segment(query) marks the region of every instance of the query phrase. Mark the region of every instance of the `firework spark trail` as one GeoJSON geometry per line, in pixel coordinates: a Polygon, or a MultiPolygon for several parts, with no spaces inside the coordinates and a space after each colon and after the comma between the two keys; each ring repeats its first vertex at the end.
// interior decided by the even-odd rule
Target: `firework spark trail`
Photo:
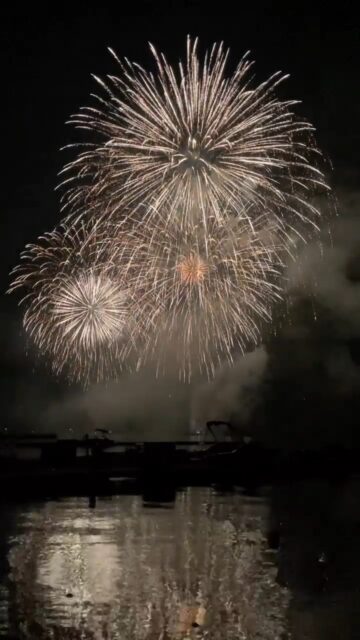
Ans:
{"type": "Polygon", "coordinates": [[[121,77],[108,76],[106,82],[96,78],[105,95],[97,98],[99,106],[84,109],[70,121],[78,127],[102,136],[104,143],[89,145],[64,169],[66,190],[64,197],[66,207],[81,216],[84,202],[94,208],[96,215],[121,216],[124,208],[151,205],[146,211],[165,209],[169,218],[180,213],[184,219],[191,217],[195,205],[202,212],[204,225],[209,211],[219,219],[223,216],[224,204],[242,216],[245,206],[250,226],[265,207],[270,217],[275,217],[283,230],[284,238],[290,240],[294,234],[302,234],[318,224],[319,212],[309,197],[314,191],[327,188],[323,175],[316,165],[317,150],[311,138],[312,125],[294,116],[292,109],[296,101],[281,101],[275,95],[276,88],[287,76],[277,73],[252,89],[249,74],[252,64],[245,55],[231,77],[225,75],[228,52],[220,45],[214,45],[201,64],[197,52],[197,41],[188,40],[186,63],[175,69],[151,46],[158,70],[155,75],[128,61],[120,62],[121,77]]]}

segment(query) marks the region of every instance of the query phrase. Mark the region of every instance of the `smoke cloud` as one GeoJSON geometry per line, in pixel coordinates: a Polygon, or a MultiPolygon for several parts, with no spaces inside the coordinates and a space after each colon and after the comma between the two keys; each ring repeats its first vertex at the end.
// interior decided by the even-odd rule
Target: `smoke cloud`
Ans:
{"type": "Polygon", "coordinates": [[[356,424],[360,409],[360,288],[360,192],[343,191],[338,194],[340,215],[325,224],[319,238],[303,247],[296,261],[289,264],[287,275],[287,307],[282,317],[274,322],[274,334],[267,339],[264,346],[242,357],[233,369],[220,371],[213,384],[199,388],[195,414],[203,418],[230,420],[239,432],[253,435],[269,445],[280,446],[317,446],[336,443],[351,444],[356,437],[360,441],[356,424]]]}
{"type": "Polygon", "coordinates": [[[252,352],[240,358],[233,367],[227,366],[220,370],[213,382],[201,385],[194,394],[192,416],[193,425],[202,431],[207,421],[216,420],[223,420],[233,424],[246,426],[250,423],[261,397],[261,387],[268,360],[268,356],[264,347],[260,347],[252,352]]]}
{"type": "Polygon", "coordinates": [[[155,371],[145,370],[140,373],[125,375],[117,382],[94,386],[84,391],[80,390],[76,393],[70,394],[60,401],[52,403],[42,415],[42,423],[59,432],[75,432],[79,435],[91,432],[98,428],[108,429],[119,438],[132,439],[166,440],[187,437],[189,420],[188,412],[190,387],[180,383],[175,379],[167,377],[155,378],[155,371]]]}

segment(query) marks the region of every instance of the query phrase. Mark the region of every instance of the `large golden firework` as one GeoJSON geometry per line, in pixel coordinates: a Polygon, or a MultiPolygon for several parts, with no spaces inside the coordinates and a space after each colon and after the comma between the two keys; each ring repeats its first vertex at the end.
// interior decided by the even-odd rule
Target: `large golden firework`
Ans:
{"type": "MultiPolygon", "coordinates": [[[[253,65],[246,54],[231,75],[227,73],[228,51],[221,45],[214,45],[201,61],[198,52],[198,41],[188,39],[185,61],[174,67],[151,45],[156,67],[155,73],[146,70],[137,64],[116,59],[120,66],[120,76],[108,75],[106,81],[96,78],[102,91],[94,107],[84,108],[70,120],[75,126],[93,134],[94,144],[81,145],[78,157],[64,168],[65,202],[69,210],[81,215],[88,213],[90,203],[94,216],[122,217],[124,210],[150,204],[157,211],[165,205],[164,216],[191,218],[194,210],[201,211],[205,225],[208,212],[220,220],[224,214],[224,204],[242,217],[245,208],[250,226],[265,209],[270,219],[276,218],[283,231],[284,241],[295,233],[302,233],[316,227],[320,213],[312,201],[311,194],[328,188],[323,175],[316,164],[319,154],[312,138],[313,126],[294,114],[295,100],[283,101],[276,96],[277,86],[288,77],[279,72],[257,85],[249,75],[253,65]]],[[[147,208],[142,223],[151,221],[151,209],[147,208]]]]}

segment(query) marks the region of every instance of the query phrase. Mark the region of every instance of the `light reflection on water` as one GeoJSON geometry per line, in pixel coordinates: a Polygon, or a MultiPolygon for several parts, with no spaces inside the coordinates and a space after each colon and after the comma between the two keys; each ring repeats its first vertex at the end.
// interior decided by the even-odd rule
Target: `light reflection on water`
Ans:
{"type": "Polygon", "coordinates": [[[9,554],[10,579],[0,595],[4,611],[3,626],[9,625],[16,638],[78,638],[102,640],[168,640],[186,638],[208,638],[214,640],[275,640],[285,637],[289,592],[276,582],[276,568],[267,549],[265,536],[268,519],[268,505],[264,499],[251,499],[238,495],[218,495],[210,489],[194,488],[178,494],[173,508],[160,509],[144,508],[141,497],[121,496],[99,501],[95,510],[90,510],[86,499],[74,498],[25,507],[17,513],[15,535],[11,538],[9,554]]]}

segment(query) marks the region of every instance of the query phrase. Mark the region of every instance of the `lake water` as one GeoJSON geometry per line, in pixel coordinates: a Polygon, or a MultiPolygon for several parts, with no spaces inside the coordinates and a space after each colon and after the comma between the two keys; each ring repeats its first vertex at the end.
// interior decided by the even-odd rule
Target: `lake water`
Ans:
{"type": "Polygon", "coordinates": [[[55,501],[0,506],[1,523],[0,542],[0,637],[41,639],[162,640],[189,638],[220,640],[350,640],[360,638],[360,480],[339,485],[315,482],[274,489],[268,488],[256,496],[247,496],[239,489],[232,492],[221,492],[211,488],[191,488],[177,493],[176,502],[163,505],[144,504],[141,496],[120,496],[98,499],[95,508],[90,508],[88,499],[76,497],[55,501]]]}

